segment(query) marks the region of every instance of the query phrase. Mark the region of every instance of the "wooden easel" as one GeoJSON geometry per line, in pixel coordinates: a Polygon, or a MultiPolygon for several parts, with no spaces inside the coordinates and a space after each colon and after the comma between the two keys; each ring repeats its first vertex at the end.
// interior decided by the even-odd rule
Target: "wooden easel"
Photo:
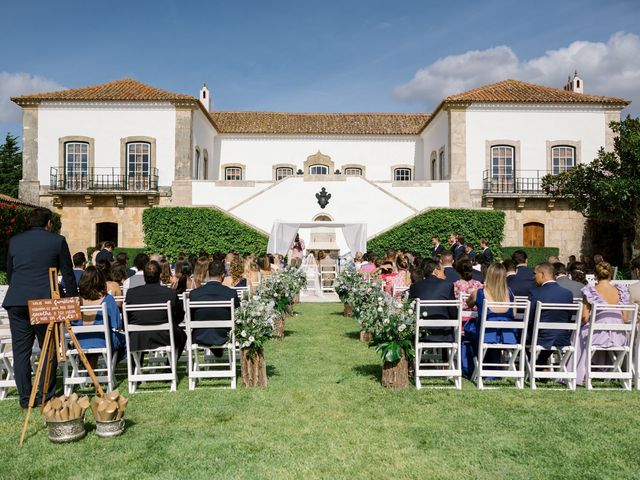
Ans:
{"type": "MultiPolygon", "coordinates": [[[[20,445],[23,445],[30,416],[33,407],[35,403],[35,399],[39,386],[39,382],[45,362],[43,357],[46,353],[46,368],[43,385],[43,389],[41,405],[42,409],[46,400],[50,378],[52,373],[53,358],[54,352],[59,362],[64,362],[66,359],[65,344],[65,328],[68,333],[88,373],[92,380],[97,392],[100,396],[104,396],[104,392],[80,345],[78,340],[72,329],[71,324],[69,319],[60,320],[60,318],[49,322],[47,328],[35,377],[30,396],[27,412],[20,439],[20,445]]],[[[56,268],[49,268],[49,277],[52,299],[61,299],[58,285],[58,274],[56,268]]]]}

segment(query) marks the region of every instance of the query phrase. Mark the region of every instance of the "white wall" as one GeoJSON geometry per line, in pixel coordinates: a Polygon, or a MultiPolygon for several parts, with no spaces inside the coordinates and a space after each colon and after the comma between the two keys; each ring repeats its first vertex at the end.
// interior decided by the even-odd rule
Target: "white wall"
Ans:
{"type": "Polygon", "coordinates": [[[192,132],[192,165],[195,160],[195,153],[196,145],[200,151],[201,161],[204,161],[204,156],[205,148],[208,152],[208,163],[209,173],[203,178],[210,179],[214,179],[214,173],[211,167],[214,162],[214,141],[217,133],[209,120],[201,110],[197,109],[193,111],[192,132]]]}
{"type": "Polygon", "coordinates": [[[486,141],[498,139],[519,140],[521,149],[520,170],[547,170],[546,142],[560,140],[581,141],[581,162],[588,162],[595,158],[600,147],[605,145],[605,115],[604,111],[589,107],[573,108],[565,106],[533,107],[501,105],[497,106],[471,106],[466,112],[467,166],[467,176],[472,189],[481,189],[483,172],[486,168],[486,141]]]}
{"type": "Polygon", "coordinates": [[[320,150],[322,154],[330,156],[336,168],[342,170],[344,164],[362,164],[366,166],[366,177],[372,180],[391,180],[391,166],[397,164],[407,164],[414,165],[417,156],[422,162],[421,148],[417,148],[419,138],[411,136],[387,136],[383,137],[373,136],[314,136],[290,135],[286,136],[266,135],[228,135],[222,134],[218,136],[220,147],[220,166],[229,163],[240,163],[246,165],[245,179],[250,180],[269,180],[273,179],[272,166],[281,163],[294,164],[296,169],[301,169],[308,156],[315,154],[320,150]]]}
{"type": "Polygon", "coordinates": [[[67,136],[85,136],[95,138],[95,156],[93,166],[98,167],[120,167],[120,138],[132,136],[148,136],[156,139],[156,166],[159,171],[159,185],[170,186],[174,177],[175,141],[175,107],[169,103],[162,103],[150,105],[114,102],[102,103],[66,103],[61,105],[45,102],[39,106],[38,119],[38,178],[42,185],[50,185],[50,167],[58,167],[59,138],[67,136]]]}
{"type": "Polygon", "coordinates": [[[448,138],[449,131],[448,122],[448,113],[444,110],[440,110],[428,125],[426,129],[422,132],[421,137],[423,138],[424,150],[423,158],[424,158],[424,178],[416,178],[417,180],[426,179],[431,179],[431,155],[434,150],[439,157],[439,150],[445,146],[445,157],[449,163],[448,138]]]}

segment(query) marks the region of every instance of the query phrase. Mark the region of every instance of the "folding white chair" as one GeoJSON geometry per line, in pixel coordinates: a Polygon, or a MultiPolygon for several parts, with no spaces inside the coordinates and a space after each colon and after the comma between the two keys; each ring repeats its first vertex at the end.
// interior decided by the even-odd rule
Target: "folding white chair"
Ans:
{"type": "Polygon", "coordinates": [[[403,285],[399,286],[394,284],[393,289],[393,298],[396,299],[400,299],[410,288],[410,286],[403,285]]]}
{"type": "Polygon", "coordinates": [[[415,382],[417,390],[422,388],[421,377],[427,377],[431,378],[438,377],[453,378],[455,389],[462,389],[461,350],[462,305],[460,300],[433,301],[427,300],[416,300],[416,308],[415,354],[415,382]],[[419,340],[426,329],[439,329],[451,328],[453,332],[453,341],[447,342],[427,342],[419,340]],[[422,316],[421,311],[428,310],[433,307],[456,308],[458,312],[456,318],[442,319],[428,319],[422,316]],[[434,349],[438,353],[447,352],[448,362],[422,362],[423,352],[428,349],[434,349]]]}
{"type": "Polygon", "coordinates": [[[11,334],[8,322],[6,323],[0,319],[0,400],[6,399],[9,391],[12,388],[16,388],[13,366],[13,356],[11,348],[11,334]]]}
{"type": "Polygon", "coordinates": [[[520,389],[524,388],[525,370],[525,350],[527,327],[527,320],[529,316],[530,302],[526,301],[500,302],[484,302],[483,309],[481,313],[480,332],[478,350],[478,355],[474,359],[475,368],[473,377],[479,389],[484,389],[484,377],[514,378],[516,387],[520,389]],[[485,336],[487,329],[510,329],[515,330],[516,339],[520,333],[520,341],[514,344],[496,343],[485,343],[485,336]],[[515,309],[522,318],[513,321],[487,320],[488,309],[509,310],[515,309]],[[491,350],[499,350],[505,362],[485,363],[485,356],[491,350]]]}
{"type": "Polygon", "coordinates": [[[239,299],[242,299],[246,293],[248,294],[250,289],[249,288],[248,286],[244,287],[232,287],[236,292],[239,299]]]}
{"type": "Polygon", "coordinates": [[[586,348],[587,362],[587,369],[585,379],[586,389],[593,390],[592,379],[604,379],[608,380],[615,379],[622,380],[623,385],[626,390],[632,390],[633,374],[633,349],[636,327],[638,308],[637,304],[625,305],[593,304],[591,312],[586,348]],[[593,345],[593,335],[600,331],[619,332],[623,333],[627,336],[626,343],[622,346],[605,347],[593,345]],[[609,323],[595,322],[597,314],[604,311],[609,312],[617,312],[624,316],[626,311],[628,323],[609,323]],[[602,365],[592,365],[593,356],[599,352],[606,352],[613,363],[602,365]]]}
{"type": "Polygon", "coordinates": [[[530,347],[530,354],[527,360],[527,372],[531,388],[536,389],[536,380],[540,378],[551,379],[563,379],[567,381],[567,385],[570,390],[576,390],[576,371],[577,363],[576,346],[579,339],[579,334],[581,326],[582,310],[582,303],[563,304],[555,303],[544,303],[537,301],[530,347]],[[548,365],[539,365],[537,362],[539,354],[547,349],[537,344],[540,330],[562,330],[570,332],[570,344],[559,349],[553,346],[548,350],[559,357],[558,362],[548,365]],[[571,313],[570,322],[540,322],[543,311],[565,311],[571,313]]]}
{"type": "MultiPolygon", "coordinates": [[[[85,354],[97,354],[99,363],[93,369],[99,382],[107,384],[107,391],[112,391],[116,384],[115,371],[117,356],[113,354],[111,343],[111,334],[106,304],[99,305],[81,306],[81,313],[85,313],[102,312],[103,324],[93,325],[72,326],[73,334],[94,333],[101,334],[105,339],[105,347],[83,349],[85,354]]],[[[72,393],[75,385],[82,385],[91,384],[92,380],[80,358],[78,351],[75,347],[67,350],[67,361],[63,364],[64,394],[68,396],[72,393]]]]}
{"type": "Polygon", "coordinates": [[[334,292],[334,283],[337,276],[337,268],[335,264],[333,265],[321,265],[320,270],[321,286],[322,292],[334,292]]]}
{"type": "Polygon", "coordinates": [[[192,301],[187,298],[187,308],[185,312],[185,324],[187,336],[187,344],[189,389],[194,390],[199,379],[208,378],[230,378],[231,382],[230,388],[236,389],[236,374],[235,321],[234,300],[222,301],[192,301]],[[223,345],[200,345],[194,342],[193,336],[194,330],[217,328],[230,329],[229,339],[223,345]],[[222,320],[193,320],[192,315],[195,310],[205,308],[229,309],[229,318],[222,320]],[[214,347],[222,349],[226,355],[219,359],[215,358],[211,351],[214,347]],[[201,359],[200,355],[201,351],[203,355],[201,359]]]}
{"type": "Polygon", "coordinates": [[[165,303],[132,305],[125,302],[123,306],[123,316],[127,348],[127,364],[129,392],[132,394],[136,392],[138,382],[160,381],[171,381],[170,391],[177,391],[177,355],[172,324],[173,322],[171,306],[171,301],[165,303]],[[154,331],[169,331],[170,345],[150,349],[131,351],[130,334],[134,332],[151,332],[154,331]],[[167,321],[161,324],[145,325],[130,324],[128,318],[129,312],[156,311],[162,311],[166,311],[167,321]],[[142,357],[145,353],[149,355],[155,355],[160,359],[168,360],[168,365],[162,365],[157,362],[150,362],[149,366],[144,366],[142,357]]]}

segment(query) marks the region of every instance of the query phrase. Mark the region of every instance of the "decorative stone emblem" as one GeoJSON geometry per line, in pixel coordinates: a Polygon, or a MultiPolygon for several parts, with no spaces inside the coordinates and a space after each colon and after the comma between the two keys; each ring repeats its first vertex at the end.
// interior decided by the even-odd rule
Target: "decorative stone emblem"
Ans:
{"type": "Polygon", "coordinates": [[[331,197],[331,194],[326,191],[325,187],[322,187],[320,192],[315,195],[318,201],[319,206],[323,209],[327,206],[331,197]]]}

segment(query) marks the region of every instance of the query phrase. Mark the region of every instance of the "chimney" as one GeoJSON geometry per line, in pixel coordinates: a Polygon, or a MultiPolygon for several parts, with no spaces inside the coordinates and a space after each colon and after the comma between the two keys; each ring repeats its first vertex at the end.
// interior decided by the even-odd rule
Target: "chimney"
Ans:
{"type": "Polygon", "coordinates": [[[576,93],[582,94],[584,91],[583,85],[583,81],[578,75],[577,69],[574,73],[573,77],[569,76],[568,81],[564,88],[564,90],[576,93]]]}
{"type": "Polygon", "coordinates": [[[207,87],[206,82],[201,89],[200,91],[199,98],[200,101],[208,112],[211,110],[211,100],[210,93],[207,87]]]}

